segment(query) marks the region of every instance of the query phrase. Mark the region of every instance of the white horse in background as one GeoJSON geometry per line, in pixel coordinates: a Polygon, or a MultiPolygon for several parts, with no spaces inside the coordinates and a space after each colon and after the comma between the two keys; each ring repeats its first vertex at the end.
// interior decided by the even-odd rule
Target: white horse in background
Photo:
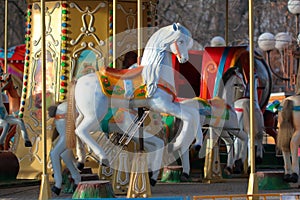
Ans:
{"type": "MultiPolygon", "coordinates": [[[[255,146],[257,147],[256,152],[256,157],[257,163],[261,163],[262,162],[263,154],[263,137],[265,132],[264,129],[264,121],[263,114],[259,105],[258,99],[258,95],[257,91],[258,87],[258,78],[255,73],[254,82],[254,118],[255,122],[254,125],[254,129],[253,131],[255,135],[255,146]]],[[[234,102],[234,106],[237,114],[240,125],[241,130],[242,129],[250,136],[250,96],[249,92],[250,92],[249,82],[246,87],[245,93],[244,97],[240,98],[234,102]]],[[[237,168],[240,168],[240,171],[243,171],[243,165],[244,161],[239,159],[237,155],[235,155],[235,163],[237,168]]],[[[235,153],[238,153],[241,149],[241,141],[237,138],[235,141],[235,153]]],[[[250,138],[249,136],[248,145],[248,166],[250,166],[250,138]]]]}
{"type": "Polygon", "coordinates": [[[285,98],[282,102],[279,108],[278,117],[279,131],[278,129],[277,141],[276,145],[282,152],[284,163],[284,175],[283,179],[287,182],[297,183],[299,176],[299,163],[298,150],[300,143],[300,125],[299,121],[300,117],[300,97],[299,93],[295,95],[285,98]]]}
{"type": "MultiPolygon", "coordinates": [[[[86,156],[86,150],[80,141],[77,142],[76,151],[78,160],[75,159],[72,149],[66,147],[66,133],[65,129],[66,125],[66,121],[65,117],[67,112],[67,102],[64,102],[56,106],[49,107],[49,116],[55,118],[55,126],[58,133],[59,137],[55,143],[50,153],[50,157],[52,165],[55,183],[51,189],[55,194],[59,195],[61,190],[62,184],[62,168],[60,160],[61,157],[69,170],[74,181],[74,190],[81,179],[80,174],[77,168],[79,165],[81,169],[83,169],[86,156]]],[[[162,159],[164,147],[164,141],[160,138],[148,132],[153,132],[152,127],[145,126],[143,134],[144,134],[144,141],[145,149],[147,153],[148,167],[149,172],[153,172],[150,175],[150,183],[153,187],[156,183],[162,163],[162,159]]],[[[122,134],[124,133],[134,120],[137,114],[137,112],[125,110],[122,110],[123,116],[123,120],[117,123],[108,123],[109,132],[116,132],[122,134]]],[[[138,142],[138,138],[136,137],[131,138],[136,142],[138,142]]],[[[157,127],[157,129],[161,129],[163,127],[157,127]]],[[[119,155],[113,155],[117,157],[119,155]]]]}
{"type": "Polygon", "coordinates": [[[75,165],[76,161],[72,149],[67,148],[66,141],[66,136],[65,132],[66,124],[66,120],[65,120],[67,109],[67,101],[56,106],[50,106],[48,109],[48,115],[55,118],[55,128],[58,134],[59,134],[58,138],[50,152],[50,157],[52,165],[53,172],[55,183],[51,188],[51,189],[56,195],[60,195],[62,184],[62,174],[61,157],[64,162],[69,170],[72,178],[74,181],[74,190],[77,186],[81,180],[81,176],[78,169],[75,165]]]}
{"type": "MultiPolygon", "coordinates": [[[[3,102],[3,97],[1,93],[0,96],[0,127],[2,127],[2,132],[0,136],[0,146],[2,146],[3,147],[5,140],[9,130],[10,125],[11,125],[15,124],[19,126],[21,130],[21,135],[23,138],[25,142],[25,147],[32,147],[32,144],[28,136],[27,131],[25,127],[24,121],[20,118],[13,114],[8,114],[8,113],[5,106],[3,102]]],[[[7,84],[9,84],[12,79],[10,74],[1,72],[0,78],[0,92],[2,93],[3,88],[5,88],[7,84]]]]}
{"type": "MultiPolygon", "coordinates": [[[[197,109],[174,102],[174,93],[175,89],[174,78],[174,74],[172,66],[172,55],[175,55],[180,63],[185,63],[188,59],[188,51],[192,46],[192,40],[190,32],[184,27],[177,23],[162,28],[152,35],[145,48],[141,63],[142,68],[138,67],[137,69],[142,71],[142,80],[141,85],[146,84],[146,89],[145,98],[138,99],[136,95],[130,100],[113,96],[107,96],[101,86],[103,83],[99,80],[98,73],[91,73],[83,76],[78,79],[75,86],[75,96],[70,96],[68,100],[75,98],[76,108],[78,115],[75,124],[75,132],[82,142],[88,146],[99,159],[99,162],[103,165],[109,166],[111,164],[108,159],[106,153],[96,141],[92,137],[90,133],[99,130],[99,124],[106,114],[109,107],[136,108],[141,107],[145,107],[157,113],[166,113],[170,115],[175,116],[183,121],[183,127],[175,142],[169,145],[168,150],[171,151],[182,149],[182,153],[188,149],[194,138],[194,133],[198,130],[200,123],[199,117],[197,109]]],[[[141,92],[143,94],[144,88],[141,92]]]]}
{"type": "MultiPolygon", "coordinates": [[[[226,146],[227,154],[227,162],[224,171],[229,175],[233,173],[234,165],[234,150],[233,145],[234,143],[230,135],[240,139],[242,143],[240,151],[236,153],[237,158],[244,161],[247,157],[247,153],[248,135],[240,126],[233,104],[235,99],[243,96],[246,87],[243,81],[243,78],[241,74],[237,72],[235,68],[231,68],[223,77],[223,81],[218,88],[217,96],[215,98],[207,100],[199,98],[190,99],[181,101],[183,104],[192,106],[197,105],[199,114],[200,122],[201,125],[195,135],[195,140],[194,147],[201,147],[203,142],[202,126],[205,125],[212,127],[213,134],[216,135],[214,143],[217,144],[219,137],[223,140],[226,146]]],[[[189,153],[187,150],[186,152],[182,153],[180,158],[182,162],[183,172],[181,177],[181,181],[189,181],[190,168],[189,153]]],[[[207,153],[203,147],[199,153],[199,158],[205,157],[207,153]]]]}

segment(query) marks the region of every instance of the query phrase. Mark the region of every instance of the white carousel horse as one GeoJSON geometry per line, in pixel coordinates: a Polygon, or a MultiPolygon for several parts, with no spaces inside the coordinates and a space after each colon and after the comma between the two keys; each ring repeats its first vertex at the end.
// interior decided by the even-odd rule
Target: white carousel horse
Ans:
{"type": "MultiPolygon", "coordinates": [[[[67,148],[66,143],[66,134],[65,129],[66,125],[66,121],[65,117],[67,112],[67,102],[64,102],[56,106],[49,107],[49,116],[55,118],[55,124],[59,137],[50,153],[50,156],[53,169],[55,184],[51,189],[55,194],[59,195],[61,190],[62,184],[62,177],[61,175],[62,169],[60,161],[60,157],[62,158],[70,172],[72,177],[74,181],[74,188],[80,181],[80,175],[74,163],[79,162],[80,168],[83,168],[86,155],[85,148],[82,143],[78,141],[76,149],[77,151],[78,161],[75,161],[74,155],[71,149],[67,148]]],[[[164,145],[164,141],[160,138],[150,133],[151,131],[153,134],[153,127],[146,126],[143,133],[144,135],[144,141],[145,149],[147,153],[148,167],[149,172],[152,172],[150,178],[150,182],[153,187],[155,185],[159,174],[159,169],[161,168],[164,145]]],[[[130,111],[122,109],[122,120],[116,123],[108,123],[108,128],[109,132],[117,132],[121,134],[124,133],[131,124],[138,113],[132,110],[130,111]]],[[[157,125],[158,127],[154,129],[160,130],[162,128],[158,123],[157,125]]],[[[131,138],[136,142],[138,142],[138,138],[136,137],[131,138]]]]}
{"type": "MultiPolygon", "coordinates": [[[[200,124],[205,125],[212,127],[213,133],[217,135],[215,143],[217,143],[219,136],[225,143],[228,156],[226,166],[224,170],[228,175],[232,173],[234,165],[234,160],[233,141],[230,134],[241,140],[242,142],[241,148],[237,155],[237,159],[242,159],[243,161],[246,159],[247,153],[248,136],[246,132],[241,128],[234,108],[233,107],[233,102],[235,96],[239,97],[244,92],[245,88],[242,77],[240,73],[235,73],[235,69],[231,68],[232,73],[226,73],[231,75],[223,80],[223,84],[218,87],[217,97],[222,99],[215,98],[208,100],[202,100],[195,98],[196,99],[182,101],[183,104],[188,104],[196,100],[199,104],[198,106],[200,117],[200,124]],[[204,105],[206,101],[206,108],[203,108],[203,103],[204,105]]],[[[183,154],[182,159],[183,169],[183,173],[188,177],[190,168],[189,163],[188,154],[183,154]]],[[[194,145],[202,146],[203,136],[201,129],[195,136],[196,141],[195,141],[194,145]]],[[[199,157],[201,158],[205,156],[202,148],[202,152],[199,151],[199,157]]]]}
{"type": "MultiPolygon", "coordinates": [[[[255,125],[253,131],[255,135],[255,146],[257,147],[256,152],[256,159],[258,163],[262,162],[263,154],[263,137],[265,132],[264,129],[264,121],[263,114],[259,105],[258,98],[257,87],[258,89],[258,78],[255,73],[254,82],[254,118],[255,122],[254,125],[255,125]]],[[[245,95],[241,98],[235,101],[234,100],[234,105],[238,118],[240,124],[240,128],[244,130],[250,137],[250,106],[249,83],[246,88],[245,95]]],[[[237,138],[235,141],[235,153],[239,152],[241,148],[241,141],[237,138]]],[[[234,163],[240,167],[242,171],[243,165],[243,160],[238,159],[238,158],[239,157],[235,156],[236,163],[234,163]]],[[[250,166],[250,138],[248,141],[248,166],[250,166]]]]}
{"type": "Polygon", "coordinates": [[[173,25],[167,26],[160,29],[151,36],[145,48],[141,63],[142,68],[138,67],[137,69],[142,71],[142,76],[143,82],[141,85],[145,84],[147,88],[140,90],[140,94],[145,94],[145,98],[137,98],[138,94],[131,100],[115,97],[122,88],[118,88],[116,92],[110,85],[109,79],[105,78],[104,83],[99,80],[98,73],[91,73],[83,76],[78,79],[75,86],[75,95],[68,98],[70,100],[75,100],[76,104],[76,109],[78,113],[75,124],[75,132],[82,142],[88,146],[99,159],[99,162],[103,165],[109,166],[110,163],[105,152],[97,142],[92,137],[89,133],[99,130],[99,124],[106,114],[109,107],[135,108],[140,107],[145,107],[157,113],[165,113],[180,118],[183,122],[183,127],[181,132],[174,143],[169,144],[168,150],[171,151],[182,149],[183,151],[188,149],[194,138],[194,134],[198,129],[200,120],[196,109],[190,107],[173,101],[174,99],[173,93],[175,87],[174,82],[174,75],[172,65],[172,55],[175,54],[179,62],[184,64],[188,59],[188,51],[191,47],[193,41],[190,33],[185,27],[175,22],[173,25]],[[104,93],[105,89],[100,86],[106,86],[111,88],[114,95],[110,96],[104,93]]]}
{"type": "Polygon", "coordinates": [[[54,186],[52,186],[51,190],[58,195],[59,195],[61,190],[62,184],[62,170],[61,161],[61,157],[69,170],[72,178],[74,181],[74,190],[78,184],[81,180],[81,176],[78,170],[75,165],[75,158],[72,149],[67,148],[66,141],[66,136],[65,132],[66,122],[65,117],[67,110],[67,104],[66,102],[62,103],[57,106],[50,106],[48,109],[48,115],[55,118],[55,126],[57,133],[58,131],[59,136],[54,146],[51,150],[50,155],[54,177],[55,182],[54,186]]]}
{"type": "MultiPolygon", "coordinates": [[[[0,146],[3,146],[5,140],[9,130],[10,125],[11,125],[15,124],[19,126],[21,130],[21,135],[23,138],[25,142],[25,147],[32,147],[32,144],[28,136],[24,123],[24,121],[16,116],[15,114],[8,114],[8,113],[5,106],[3,102],[2,95],[0,95],[0,126],[3,129],[0,138],[0,146]]],[[[0,76],[0,90],[2,94],[2,90],[7,86],[5,85],[9,84],[11,80],[12,82],[11,75],[6,73],[7,74],[2,73],[0,76]]]]}
{"type": "MultiPolygon", "coordinates": [[[[237,124],[238,126],[235,110],[226,104],[223,99],[216,97],[215,98],[208,100],[197,98],[182,101],[183,104],[188,105],[192,102],[192,106],[198,103],[198,108],[200,120],[200,124],[207,125],[210,127],[213,127],[213,134],[217,134],[216,140],[220,137],[223,139],[226,144],[228,154],[228,158],[226,168],[229,174],[232,172],[233,164],[233,142],[231,138],[228,134],[227,129],[233,127],[237,128],[237,124]]],[[[187,153],[181,156],[183,168],[183,174],[185,177],[189,177],[190,166],[189,163],[189,154],[187,153]]],[[[200,127],[195,136],[195,140],[194,146],[202,146],[203,140],[202,127],[200,127]]],[[[202,149],[199,153],[199,157],[201,158],[205,156],[202,149]]],[[[241,133],[234,131],[233,134],[238,136],[242,138],[241,133]]],[[[217,143],[217,140],[214,142],[217,143]]]]}
{"type": "Polygon", "coordinates": [[[279,128],[277,138],[277,146],[282,152],[284,163],[284,175],[283,179],[288,182],[298,183],[299,174],[299,163],[298,150],[300,143],[300,125],[299,121],[300,117],[300,96],[298,93],[297,95],[291,96],[284,99],[279,108],[278,116],[278,120],[279,128]]]}

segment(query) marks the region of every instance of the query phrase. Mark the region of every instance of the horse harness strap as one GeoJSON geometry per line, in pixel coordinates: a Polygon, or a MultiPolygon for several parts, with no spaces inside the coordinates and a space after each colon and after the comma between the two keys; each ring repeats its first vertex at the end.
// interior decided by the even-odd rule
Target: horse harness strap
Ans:
{"type": "Polygon", "coordinates": [[[173,54],[179,58],[181,58],[181,54],[176,40],[174,43],[176,51],[176,52],[177,53],[173,54]]]}
{"type": "MultiPolygon", "coordinates": [[[[300,106],[294,106],[293,109],[293,111],[300,111],[300,106]]],[[[283,106],[282,108],[281,104],[278,108],[278,111],[282,111],[283,106]]]]}
{"type": "Polygon", "coordinates": [[[56,120],[61,119],[65,119],[66,118],[66,114],[56,114],[55,117],[56,120]]]}

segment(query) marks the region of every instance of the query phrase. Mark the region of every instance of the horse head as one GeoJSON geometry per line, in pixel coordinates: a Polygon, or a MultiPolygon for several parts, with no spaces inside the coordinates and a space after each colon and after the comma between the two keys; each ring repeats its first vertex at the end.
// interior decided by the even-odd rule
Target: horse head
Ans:
{"type": "Polygon", "coordinates": [[[229,69],[228,69],[222,78],[222,81],[219,86],[218,91],[216,96],[217,96],[225,100],[228,104],[232,105],[234,101],[244,96],[245,95],[246,83],[245,85],[243,74],[239,72],[239,68],[237,67],[233,67],[229,69]]]}
{"type": "Polygon", "coordinates": [[[0,74],[0,86],[4,92],[5,89],[11,97],[14,98],[19,98],[21,97],[22,89],[22,80],[20,79],[16,76],[12,74],[8,73],[4,73],[0,74]]]}
{"type": "Polygon", "coordinates": [[[11,80],[11,75],[8,73],[1,73],[0,76],[0,84],[1,90],[4,90],[4,87],[5,89],[11,80]]]}
{"type": "Polygon", "coordinates": [[[180,63],[184,63],[188,61],[189,57],[189,56],[188,52],[191,48],[193,44],[193,40],[191,39],[191,35],[189,31],[179,23],[175,23],[172,25],[173,31],[179,36],[175,40],[170,46],[170,48],[171,52],[175,55],[180,63]]]}

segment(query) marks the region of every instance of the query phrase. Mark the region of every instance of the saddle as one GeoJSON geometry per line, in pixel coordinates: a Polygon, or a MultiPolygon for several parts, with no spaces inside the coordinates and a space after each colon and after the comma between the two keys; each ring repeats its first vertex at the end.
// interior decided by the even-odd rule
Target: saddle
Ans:
{"type": "MultiPolygon", "coordinates": [[[[133,90],[132,98],[139,99],[145,99],[147,90],[146,88],[146,84],[142,84],[143,82],[142,74],[143,66],[138,67],[133,69],[123,69],[103,68],[96,72],[97,76],[103,92],[106,96],[124,99],[126,90],[130,85],[132,92],[133,90]]],[[[169,84],[163,80],[159,80],[158,87],[164,90],[170,94],[175,98],[175,89],[169,84]]]]}
{"type": "Polygon", "coordinates": [[[104,67],[100,69],[100,73],[106,74],[108,76],[113,77],[115,78],[124,80],[125,79],[134,79],[132,78],[136,77],[141,74],[142,70],[143,70],[143,66],[139,66],[139,67],[131,69],[116,69],[108,67],[104,67]]]}

